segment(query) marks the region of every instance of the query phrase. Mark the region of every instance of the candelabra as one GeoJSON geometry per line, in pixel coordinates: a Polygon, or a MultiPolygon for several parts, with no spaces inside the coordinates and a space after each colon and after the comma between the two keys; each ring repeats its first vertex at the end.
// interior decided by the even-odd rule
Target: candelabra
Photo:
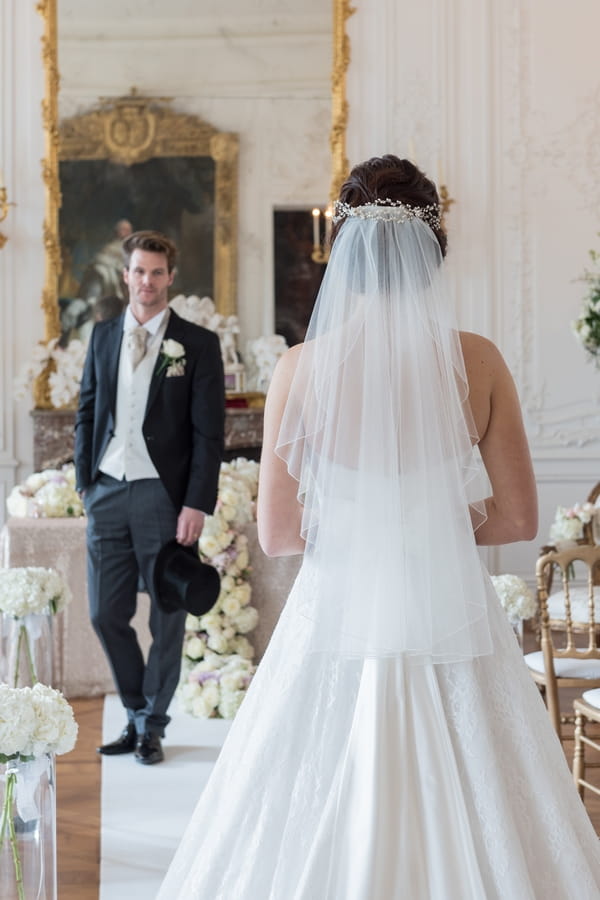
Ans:
{"type": "Polygon", "coordinates": [[[321,264],[325,264],[329,261],[330,249],[329,243],[331,238],[332,216],[332,210],[330,206],[322,212],[319,208],[312,209],[313,223],[313,247],[311,255],[311,259],[316,263],[321,264]],[[321,241],[321,216],[325,221],[323,241],[321,241]]]}

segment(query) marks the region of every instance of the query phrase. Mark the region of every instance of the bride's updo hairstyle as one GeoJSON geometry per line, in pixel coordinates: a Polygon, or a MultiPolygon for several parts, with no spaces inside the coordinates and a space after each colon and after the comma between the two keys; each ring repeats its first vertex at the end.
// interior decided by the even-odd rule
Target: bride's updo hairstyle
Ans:
{"type": "MultiPolygon", "coordinates": [[[[401,159],[394,155],[388,154],[381,157],[374,157],[361,164],[354,166],[340,190],[339,201],[352,207],[356,207],[378,202],[384,206],[386,200],[403,203],[412,208],[438,206],[440,202],[435,184],[409,160],[401,159]]],[[[447,236],[441,225],[431,225],[440,247],[442,256],[446,256],[447,236]]],[[[331,243],[332,245],[345,220],[343,218],[332,226],[331,243]]]]}

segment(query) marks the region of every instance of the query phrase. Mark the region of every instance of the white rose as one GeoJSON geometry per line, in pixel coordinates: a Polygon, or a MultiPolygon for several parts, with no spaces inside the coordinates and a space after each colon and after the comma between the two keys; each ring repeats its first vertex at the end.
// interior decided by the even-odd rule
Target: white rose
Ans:
{"type": "Polygon", "coordinates": [[[37,492],[46,482],[48,480],[45,473],[34,473],[26,479],[24,484],[27,489],[33,493],[37,492]]]}
{"type": "Polygon", "coordinates": [[[179,359],[185,355],[185,350],[182,344],[172,339],[163,340],[161,347],[161,351],[165,356],[175,360],[179,359]]]}
{"type": "Polygon", "coordinates": [[[213,536],[202,534],[199,541],[199,546],[202,553],[209,559],[217,555],[221,548],[218,541],[213,536]]]}
{"type": "Polygon", "coordinates": [[[229,592],[234,589],[235,585],[235,581],[233,577],[229,575],[225,575],[221,580],[221,588],[222,592],[229,592]]]}
{"type": "Polygon", "coordinates": [[[221,621],[220,615],[212,610],[200,617],[199,623],[202,630],[211,631],[220,629],[221,621]]]}
{"type": "Polygon", "coordinates": [[[219,702],[220,696],[220,689],[217,680],[206,681],[203,687],[203,694],[207,702],[211,707],[216,708],[219,702]]]}
{"type": "Polygon", "coordinates": [[[206,642],[201,638],[197,637],[193,637],[185,642],[184,651],[185,655],[194,660],[202,658],[206,649],[206,642]]]}
{"type": "Polygon", "coordinates": [[[229,643],[228,639],[222,634],[218,634],[210,634],[208,638],[207,644],[210,649],[219,654],[227,653],[229,643]]]}
{"type": "Polygon", "coordinates": [[[240,634],[245,634],[253,630],[258,625],[259,616],[257,610],[253,607],[249,606],[240,610],[234,619],[234,623],[237,630],[240,634]]]}
{"type": "Polygon", "coordinates": [[[233,719],[235,716],[245,696],[245,691],[239,690],[241,691],[228,692],[222,696],[218,708],[219,713],[223,719],[233,719]]]}
{"type": "Polygon", "coordinates": [[[234,590],[232,591],[230,596],[234,596],[238,600],[241,607],[247,606],[251,598],[251,586],[247,583],[243,583],[236,586],[234,590]]]}
{"type": "Polygon", "coordinates": [[[246,637],[241,636],[235,638],[231,643],[232,650],[244,658],[250,660],[254,657],[255,652],[254,649],[246,637]]]}
{"type": "Polygon", "coordinates": [[[239,599],[233,591],[230,595],[225,596],[221,604],[224,613],[229,616],[235,617],[240,612],[241,604],[239,599]]]}
{"type": "Polygon", "coordinates": [[[215,710],[216,704],[212,702],[212,698],[206,695],[204,690],[199,696],[195,697],[191,704],[191,714],[196,717],[201,718],[210,718],[215,716],[215,710]]]}

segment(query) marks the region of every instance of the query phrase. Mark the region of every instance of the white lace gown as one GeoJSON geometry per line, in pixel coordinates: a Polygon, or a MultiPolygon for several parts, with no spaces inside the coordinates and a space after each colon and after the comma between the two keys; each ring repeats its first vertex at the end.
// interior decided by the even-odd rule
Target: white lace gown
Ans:
{"type": "Polygon", "coordinates": [[[597,900],[600,896],[600,845],[574,787],[563,753],[493,588],[489,587],[489,617],[494,636],[494,653],[469,662],[424,666],[402,658],[346,660],[308,651],[313,625],[298,608],[315,575],[306,560],[265,655],[161,888],[159,900],[492,900],[597,900]]]}

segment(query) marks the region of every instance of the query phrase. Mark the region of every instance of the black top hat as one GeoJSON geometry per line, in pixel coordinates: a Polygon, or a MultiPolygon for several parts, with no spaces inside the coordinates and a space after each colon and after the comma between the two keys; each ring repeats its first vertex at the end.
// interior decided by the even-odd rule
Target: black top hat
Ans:
{"type": "Polygon", "coordinates": [[[195,547],[185,547],[173,539],[163,546],[157,555],[154,572],[154,582],[158,605],[165,612],[173,612],[184,610],[199,617],[209,611],[217,600],[220,590],[220,578],[216,568],[201,561],[195,547]]]}

